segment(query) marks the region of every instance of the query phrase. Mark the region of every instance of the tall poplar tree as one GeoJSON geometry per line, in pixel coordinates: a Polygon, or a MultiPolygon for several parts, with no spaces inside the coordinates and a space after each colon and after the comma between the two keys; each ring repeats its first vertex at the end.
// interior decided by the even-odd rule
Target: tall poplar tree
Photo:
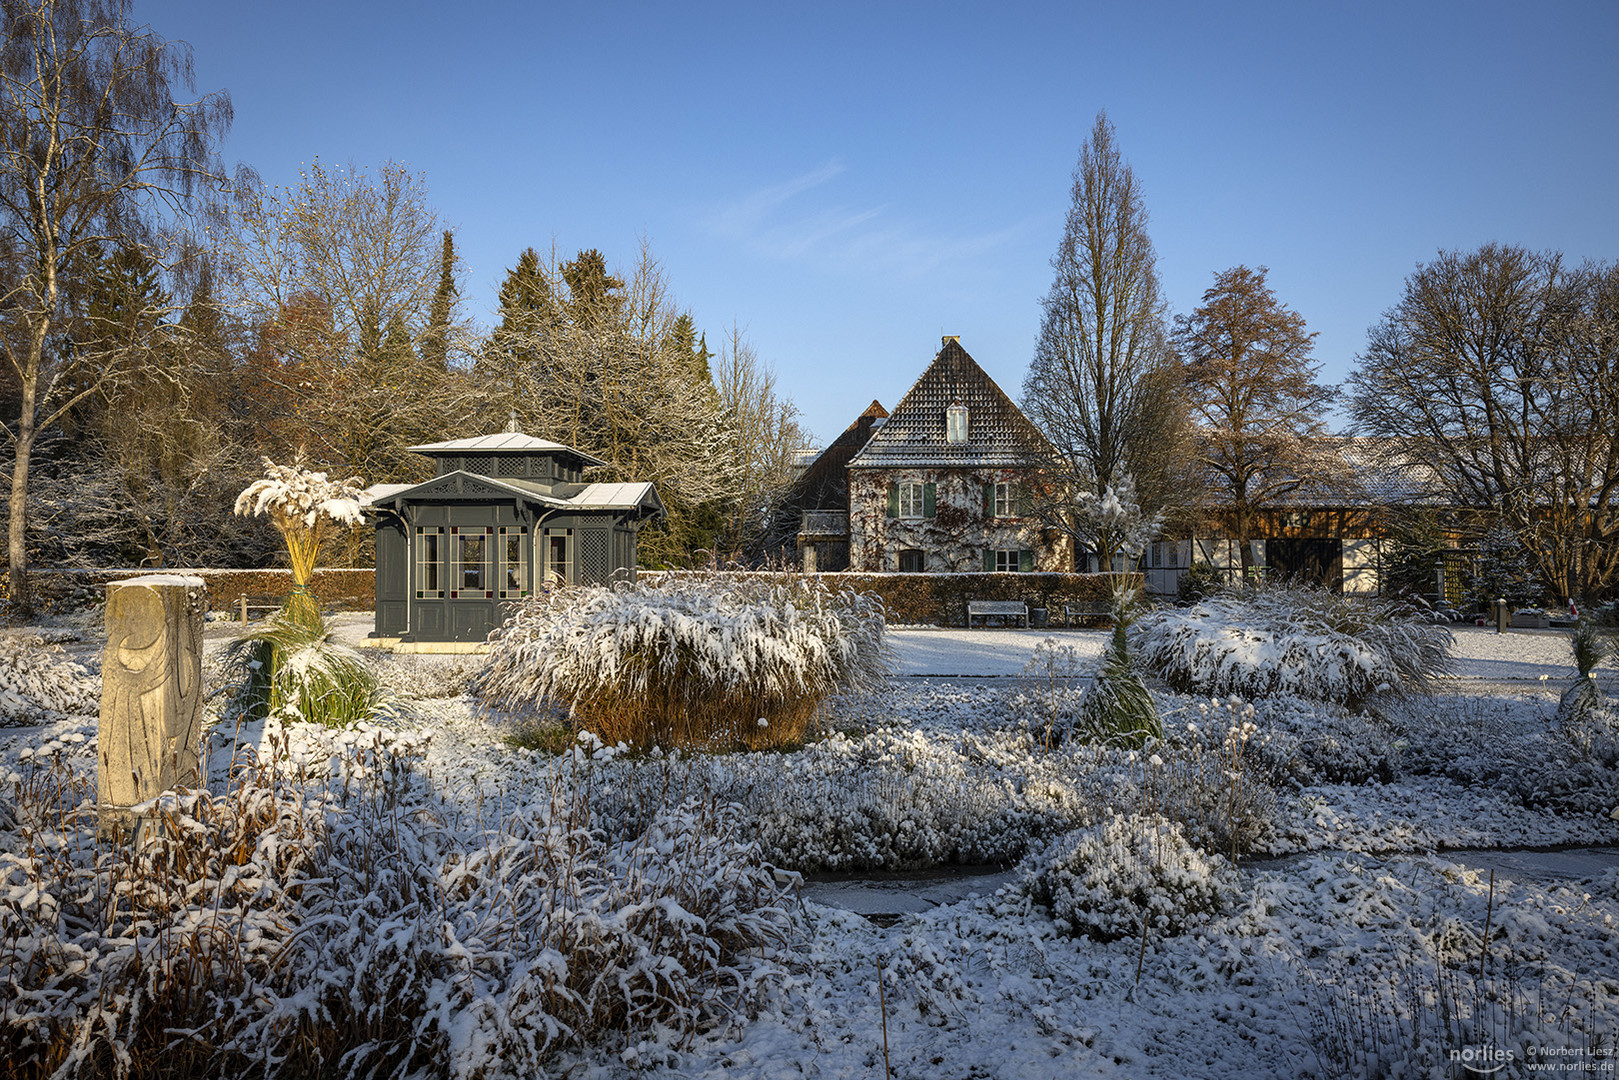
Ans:
{"type": "Polygon", "coordinates": [[[1167,337],[1166,315],[1140,182],[1119,151],[1114,126],[1099,112],[1074,171],[1065,231],[1051,262],[1055,280],[1042,302],[1043,316],[1035,353],[1023,384],[1024,408],[1056,448],[1057,459],[1038,462],[1053,482],[1038,508],[1049,524],[1094,547],[1098,543],[1076,514],[1075,500],[1102,496],[1131,477],[1142,505],[1150,513],[1174,501],[1185,426],[1174,356],[1167,337]]]}

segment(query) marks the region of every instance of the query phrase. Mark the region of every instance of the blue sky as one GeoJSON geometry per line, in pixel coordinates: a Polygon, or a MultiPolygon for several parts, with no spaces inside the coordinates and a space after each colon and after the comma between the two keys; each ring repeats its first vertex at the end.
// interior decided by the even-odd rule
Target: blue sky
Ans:
{"type": "Polygon", "coordinates": [[[1216,272],[1240,264],[1269,266],[1271,287],[1316,330],[1324,380],[1341,381],[1378,315],[1397,300],[1405,275],[1438,251],[1498,241],[1613,262],[1619,251],[1619,2],[1465,3],[718,5],[136,1],[135,20],[194,46],[198,90],[229,89],[236,113],[225,156],[253,165],[269,184],[293,183],[303,162],[405,163],[420,172],[467,265],[467,308],[487,324],[501,277],[523,247],[600,248],[612,264],[632,264],[644,238],[665,266],[675,294],[715,345],[733,320],[741,324],[819,440],[830,440],[875,397],[892,408],[950,333],[1016,398],[1032,351],[1080,143],[1103,108],[1143,185],[1167,298],[1175,312],[1193,309],[1216,272]]]}

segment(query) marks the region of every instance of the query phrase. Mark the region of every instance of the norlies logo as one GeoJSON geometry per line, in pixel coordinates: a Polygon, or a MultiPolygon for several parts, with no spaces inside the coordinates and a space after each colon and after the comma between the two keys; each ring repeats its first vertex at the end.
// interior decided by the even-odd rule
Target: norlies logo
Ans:
{"type": "Polygon", "coordinates": [[[1461,1064],[1468,1072],[1477,1075],[1489,1075],[1497,1072],[1515,1060],[1515,1052],[1488,1045],[1452,1049],[1449,1054],[1451,1062],[1461,1064]]]}

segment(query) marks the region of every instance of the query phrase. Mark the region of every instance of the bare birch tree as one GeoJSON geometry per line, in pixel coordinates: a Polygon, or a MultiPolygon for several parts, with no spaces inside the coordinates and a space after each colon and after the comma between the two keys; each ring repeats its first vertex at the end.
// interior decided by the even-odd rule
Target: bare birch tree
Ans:
{"type": "Polygon", "coordinates": [[[232,120],[230,101],[224,92],[178,102],[174,92],[193,89],[190,49],[129,25],[129,4],[120,0],[37,0],[5,3],[0,55],[0,314],[5,320],[0,343],[18,387],[18,410],[5,426],[12,453],[8,538],[11,599],[26,611],[31,605],[26,538],[30,461],[39,434],[140,361],[138,354],[114,344],[80,348],[69,303],[72,272],[100,252],[136,248],[160,268],[173,265],[186,251],[179,229],[223,178],[215,147],[232,120]]]}

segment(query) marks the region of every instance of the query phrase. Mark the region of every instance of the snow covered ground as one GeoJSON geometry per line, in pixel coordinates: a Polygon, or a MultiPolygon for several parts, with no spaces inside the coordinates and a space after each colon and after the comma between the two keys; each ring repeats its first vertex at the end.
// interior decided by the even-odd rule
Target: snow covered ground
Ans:
{"type": "MultiPolygon", "coordinates": [[[[897,892],[890,927],[810,897],[837,901],[836,887],[811,886],[798,904],[795,970],[751,1015],[737,1015],[687,1046],[666,1045],[640,1055],[645,1075],[715,1077],[1261,1077],[1458,1074],[1449,1053],[1511,1055],[1512,1076],[1531,1062],[1611,1070],[1619,1012],[1619,876],[1609,845],[1619,844],[1619,769],[1571,752],[1555,727],[1556,692],[1573,676],[1562,632],[1458,630],[1454,693],[1375,702],[1365,715],[1287,699],[1254,703],[1258,730],[1243,768],[1276,784],[1275,826],[1257,837],[1219,911],[1182,936],[1103,942],[1069,936],[1020,884],[1035,865],[1017,859],[1093,819],[1107,801],[1170,797],[1150,785],[1177,765],[1044,746],[1016,676],[1048,635],[1092,658],[1106,641],[1101,631],[893,631],[900,676],[880,700],[840,705],[831,736],[796,753],[599,761],[590,767],[601,794],[630,806],[654,789],[702,790],[743,803],[766,850],[785,862],[901,867],[928,862],[1005,862],[1000,874],[976,878],[936,872],[897,892]],[[1566,844],[1596,845],[1554,873],[1489,850],[1566,844]]],[[[421,768],[466,816],[460,827],[474,831],[556,783],[555,759],[508,744],[514,721],[482,713],[458,691],[475,657],[383,658],[385,681],[412,704],[396,725],[427,741],[421,768]]],[[[0,779],[42,755],[86,772],[94,768],[95,718],[70,716],[32,727],[0,728],[0,779]]],[[[1167,728],[1224,729],[1226,709],[1168,693],[1158,695],[1167,728]]],[[[561,1063],[580,1078],[624,1075],[616,1047],[561,1063]]],[[[348,618],[344,633],[362,637],[366,620],[348,618]]],[[[310,736],[307,757],[320,761],[320,739],[310,736]]]]}

